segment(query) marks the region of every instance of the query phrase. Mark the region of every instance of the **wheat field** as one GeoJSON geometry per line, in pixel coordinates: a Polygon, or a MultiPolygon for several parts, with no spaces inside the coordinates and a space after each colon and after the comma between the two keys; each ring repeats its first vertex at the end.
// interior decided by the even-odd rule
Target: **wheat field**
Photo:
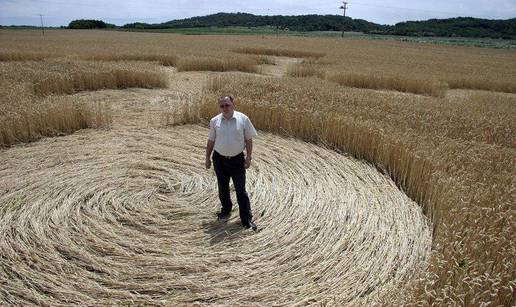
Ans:
{"type": "Polygon", "coordinates": [[[42,37],[32,30],[0,30],[0,305],[10,305],[293,306],[315,305],[320,306],[514,306],[516,282],[515,198],[516,140],[516,51],[432,45],[403,42],[324,38],[224,36],[185,36],[173,34],[54,30],[42,37]],[[259,232],[255,233],[240,227],[237,211],[226,225],[215,222],[218,205],[216,178],[212,170],[204,169],[204,148],[207,137],[207,120],[217,113],[217,96],[233,94],[238,109],[248,115],[259,131],[256,139],[253,164],[247,173],[247,186],[259,232]]]}

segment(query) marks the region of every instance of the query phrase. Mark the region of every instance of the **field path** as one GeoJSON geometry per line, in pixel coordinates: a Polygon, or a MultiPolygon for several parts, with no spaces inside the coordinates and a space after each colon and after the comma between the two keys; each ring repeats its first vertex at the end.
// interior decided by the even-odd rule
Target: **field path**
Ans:
{"type": "Polygon", "coordinates": [[[102,101],[110,104],[114,114],[113,128],[108,130],[83,130],[64,137],[50,138],[5,150],[0,157],[0,200],[4,205],[0,217],[0,300],[3,304],[38,305],[110,305],[115,303],[161,305],[282,305],[305,304],[363,305],[378,302],[382,296],[398,292],[400,284],[410,278],[429,255],[431,238],[430,225],[418,206],[399,190],[391,180],[366,163],[318,146],[261,132],[255,142],[255,159],[249,172],[247,185],[256,222],[263,230],[257,233],[242,228],[239,223],[236,201],[233,216],[226,225],[214,221],[218,205],[216,180],[213,170],[204,169],[204,149],[208,129],[198,125],[160,127],[160,117],[162,110],[199,96],[209,74],[200,72],[176,73],[170,68],[170,88],[161,90],[130,89],[122,91],[111,90],[76,94],[87,101],[102,101]]]}
{"type": "Polygon", "coordinates": [[[262,69],[261,73],[267,75],[279,77],[285,76],[286,75],[288,66],[291,64],[297,63],[301,61],[303,59],[288,57],[284,57],[274,56],[276,57],[272,57],[275,61],[276,65],[262,65],[262,69]]]}

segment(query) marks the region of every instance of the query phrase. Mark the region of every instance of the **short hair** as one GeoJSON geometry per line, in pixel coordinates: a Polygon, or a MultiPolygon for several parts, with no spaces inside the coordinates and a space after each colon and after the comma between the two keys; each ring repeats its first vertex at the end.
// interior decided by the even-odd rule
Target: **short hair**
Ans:
{"type": "Polygon", "coordinates": [[[230,95],[224,95],[220,97],[219,98],[219,102],[222,101],[227,100],[229,99],[232,104],[234,100],[234,98],[230,95]]]}

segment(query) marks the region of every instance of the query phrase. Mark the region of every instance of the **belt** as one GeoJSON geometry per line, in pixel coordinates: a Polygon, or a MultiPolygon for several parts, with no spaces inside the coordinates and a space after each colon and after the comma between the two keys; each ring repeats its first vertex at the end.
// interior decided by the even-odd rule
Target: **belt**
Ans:
{"type": "Polygon", "coordinates": [[[214,151],[215,153],[221,157],[228,159],[230,159],[238,156],[242,154],[243,154],[243,152],[238,154],[234,156],[229,156],[223,155],[219,153],[216,151],[214,151]]]}

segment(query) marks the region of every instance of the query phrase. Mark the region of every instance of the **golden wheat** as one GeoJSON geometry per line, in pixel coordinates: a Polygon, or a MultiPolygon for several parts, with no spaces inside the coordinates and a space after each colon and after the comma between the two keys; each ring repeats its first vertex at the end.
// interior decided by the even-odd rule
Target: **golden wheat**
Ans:
{"type": "Polygon", "coordinates": [[[7,147],[18,143],[35,141],[43,137],[55,136],[68,134],[80,129],[108,127],[111,122],[111,115],[108,106],[102,103],[91,103],[77,102],[67,97],[53,97],[43,99],[32,95],[25,87],[15,84],[5,82],[0,82],[0,92],[2,96],[0,99],[0,147],[7,147]]]}
{"type": "Polygon", "coordinates": [[[255,59],[249,58],[239,58],[241,57],[220,59],[216,58],[196,57],[187,57],[181,58],[177,61],[177,70],[180,71],[232,71],[253,72],[257,72],[257,63],[255,59]]]}
{"type": "Polygon", "coordinates": [[[283,49],[275,49],[255,47],[246,47],[242,48],[236,49],[234,51],[239,53],[250,54],[257,54],[277,56],[295,57],[299,57],[318,58],[322,57],[326,54],[318,52],[313,52],[297,50],[283,49]]]}
{"type": "MultiPolygon", "coordinates": [[[[240,73],[208,80],[209,89],[200,105],[180,103],[186,108],[148,112],[160,98],[189,88],[200,94],[206,74],[195,72],[172,73],[172,69],[162,68],[174,82],[172,89],[84,93],[87,108],[89,97],[101,97],[115,104],[117,128],[110,131],[92,131],[2,151],[0,210],[3,248],[0,278],[11,282],[0,286],[5,304],[115,304],[119,303],[168,304],[256,304],[401,305],[512,306],[516,284],[513,277],[516,250],[514,214],[515,124],[515,95],[454,89],[466,88],[513,92],[516,67],[513,50],[423,45],[414,43],[301,37],[202,36],[104,31],[50,31],[43,41],[32,31],[1,31],[2,52],[15,54],[25,50],[42,50],[65,58],[23,62],[0,62],[0,79],[9,78],[0,88],[12,100],[0,99],[0,116],[7,121],[52,99],[75,101],[75,97],[29,97],[18,110],[19,97],[32,96],[32,84],[50,78],[117,69],[157,71],[156,63],[76,60],[101,54],[106,59],[141,53],[142,44],[149,55],[177,54],[178,58],[232,59],[235,50],[256,55],[305,57],[296,61],[332,75],[347,72],[364,77],[381,76],[367,87],[375,88],[386,82],[394,92],[340,86],[317,78],[249,78],[240,73]],[[357,223],[346,224],[348,215],[340,211],[340,199],[361,186],[347,183],[366,182],[379,173],[354,168],[338,159],[340,155],[300,141],[286,141],[262,132],[256,141],[255,168],[250,170],[251,197],[267,227],[262,233],[248,237],[236,227],[210,227],[211,211],[217,202],[213,178],[200,172],[205,129],[193,126],[166,128],[149,127],[143,114],[159,115],[162,126],[201,121],[216,113],[216,96],[229,93],[237,97],[237,108],[249,114],[254,124],[264,130],[313,142],[369,161],[396,181],[398,187],[418,203],[432,222],[432,250],[426,271],[421,265],[430,242],[418,215],[387,211],[385,224],[376,221],[376,202],[360,203],[350,211],[350,218],[364,217],[357,223]],[[427,83],[451,86],[444,97],[433,95],[427,83]],[[71,240],[62,245],[55,242],[57,229],[71,240]],[[260,282],[245,288],[244,271],[260,282]],[[355,252],[372,247],[375,260],[355,252]],[[291,198],[278,202],[277,191],[285,191],[291,198]],[[64,273],[50,275],[48,267],[61,267],[64,273]],[[393,222],[397,231],[381,232],[393,222]],[[361,178],[350,179],[351,169],[361,178]],[[368,272],[367,278],[352,268],[368,272]],[[422,91],[423,95],[412,95],[410,91],[422,91]],[[317,53],[313,59],[306,53],[317,53]]],[[[386,192],[375,182],[365,194],[368,200],[383,199],[395,191],[386,192]]],[[[278,75],[285,73],[284,63],[297,59],[273,58],[278,65],[263,70],[278,75]]],[[[396,198],[389,210],[400,203],[405,210],[411,205],[396,198]]],[[[268,63],[248,56],[254,66],[268,63]]]]}
{"type": "Polygon", "coordinates": [[[162,55],[154,54],[93,54],[91,55],[84,55],[79,58],[86,60],[99,61],[142,61],[157,62],[164,66],[175,66],[177,61],[177,55],[172,55],[160,54],[162,55]]]}
{"type": "Polygon", "coordinates": [[[272,57],[262,55],[258,55],[252,58],[255,59],[256,63],[260,65],[276,65],[276,60],[272,57]]]}
{"type": "Polygon", "coordinates": [[[514,167],[516,163],[513,134],[516,133],[514,99],[502,96],[476,95],[453,101],[446,99],[402,97],[393,95],[387,100],[383,94],[365,96],[363,90],[343,91],[316,79],[302,80],[247,78],[240,77],[217,77],[209,82],[211,91],[198,111],[203,118],[210,118],[216,111],[214,102],[219,95],[230,93],[236,96],[238,109],[250,116],[257,127],[264,130],[296,137],[351,153],[358,158],[369,160],[390,175],[407,194],[420,203],[426,215],[433,220],[434,236],[433,248],[436,253],[430,262],[429,273],[419,283],[412,286],[413,292],[410,301],[425,301],[434,304],[455,304],[476,305],[488,301],[495,305],[508,305],[512,296],[510,271],[505,270],[503,263],[510,264],[515,253],[511,227],[496,226],[495,220],[509,221],[513,199],[506,191],[511,190],[514,167]],[[442,298],[447,284],[467,288],[468,299],[464,301],[459,291],[447,294],[447,299],[442,298]],[[497,295],[487,299],[474,293],[497,291],[497,295]],[[489,252],[479,252],[478,242],[492,246],[489,252]],[[499,265],[489,268],[490,275],[485,275],[487,265],[494,261],[499,265]],[[434,286],[432,292],[426,291],[430,279],[434,286]],[[486,211],[484,206],[497,207],[496,211],[486,211]],[[451,271],[454,277],[442,280],[451,271]],[[485,236],[497,239],[488,243],[485,236]],[[480,284],[473,280],[483,280],[480,284]],[[473,216],[476,222],[470,223],[473,216]],[[466,265],[470,270],[463,270],[466,265]]]}
{"type": "Polygon", "coordinates": [[[318,69],[315,65],[311,64],[298,63],[288,64],[286,75],[287,73],[287,76],[296,77],[304,77],[317,76],[321,78],[324,78],[324,73],[318,69]]]}
{"type": "Polygon", "coordinates": [[[14,52],[0,52],[0,62],[15,61],[39,61],[43,60],[47,58],[56,57],[57,55],[46,53],[34,53],[14,52]]]}
{"type": "Polygon", "coordinates": [[[350,73],[336,73],[332,74],[328,74],[326,78],[341,85],[359,88],[379,89],[390,90],[396,90],[396,91],[428,95],[438,97],[443,97],[446,92],[446,84],[442,82],[430,80],[416,80],[408,79],[398,76],[369,75],[365,75],[350,73]]]}
{"type": "Polygon", "coordinates": [[[164,75],[158,73],[133,71],[127,70],[114,70],[103,72],[87,72],[75,73],[70,76],[62,76],[50,77],[34,83],[34,92],[39,95],[62,94],[70,94],[81,91],[107,89],[119,89],[135,87],[146,88],[163,88],[168,86],[164,75]]]}
{"type": "Polygon", "coordinates": [[[455,89],[475,89],[493,91],[503,92],[510,93],[516,93],[516,81],[507,80],[505,81],[478,79],[470,77],[471,78],[466,78],[448,79],[447,82],[450,88],[455,89]]]}
{"type": "Polygon", "coordinates": [[[203,166],[207,127],[186,126],[163,129],[150,128],[121,120],[115,129],[106,132],[75,135],[36,144],[28,148],[16,148],[0,156],[5,176],[0,177],[0,186],[9,186],[12,192],[0,194],[0,208],[1,278],[11,275],[3,301],[20,304],[38,301],[51,305],[68,304],[108,305],[116,304],[171,305],[210,304],[231,305],[268,304],[303,304],[308,301],[337,305],[369,305],[387,292],[397,291],[397,285],[408,277],[429,254],[431,234],[429,226],[419,207],[398,189],[391,180],[366,163],[318,146],[261,132],[254,145],[261,150],[247,174],[248,188],[255,216],[263,230],[252,234],[241,227],[236,212],[226,225],[215,221],[217,187],[213,171],[206,171],[203,166]],[[19,244],[21,239],[37,238],[37,244],[19,244]]]}

